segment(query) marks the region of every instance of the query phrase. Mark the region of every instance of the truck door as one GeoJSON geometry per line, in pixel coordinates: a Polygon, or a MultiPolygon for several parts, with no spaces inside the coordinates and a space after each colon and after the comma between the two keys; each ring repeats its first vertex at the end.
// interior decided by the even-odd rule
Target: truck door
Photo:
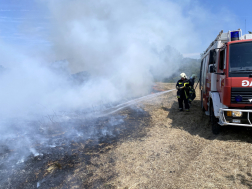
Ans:
{"type": "Polygon", "coordinates": [[[227,50],[223,49],[221,50],[220,51],[218,64],[217,71],[217,77],[216,84],[217,90],[219,93],[221,98],[222,96],[222,94],[224,85],[225,77],[227,77],[223,74],[225,74],[223,70],[224,70],[225,66],[226,55],[226,51],[227,50]]]}
{"type": "Polygon", "coordinates": [[[203,102],[203,106],[206,111],[208,109],[207,104],[208,98],[207,83],[208,82],[207,75],[208,69],[209,55],[208,55],[204,58],[203,62],[202,77],[202,90],[203,102]]]}

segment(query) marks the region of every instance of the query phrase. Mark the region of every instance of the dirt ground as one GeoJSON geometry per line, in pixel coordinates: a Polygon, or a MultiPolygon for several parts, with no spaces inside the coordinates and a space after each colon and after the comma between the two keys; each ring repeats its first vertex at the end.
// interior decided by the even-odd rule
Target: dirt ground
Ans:
{"type": "MultiPolygon", "coordinates": [[[[67,178],[69,182],[77,179],[82,180],[83,187],[88,188],[120,188],[124,189],[143,188],[252,188],[252,152],[252,129],[244,127],[223,127],[221,133],[217,136],[212,134],[208,116],[203,113],[200,108],[200,99],[199,90],[196,90],[197,96],[191,106],[190,112],[179,112],[176,96],[176,91],[171,92],[138,104],[138,108],[148,112],[148,116],[138,118],[143,124],[138,132],[145,134],[135,137],[131,137],[132,133],[115,144],[107,145],[98,152],[90,152],[97,154],[90,157],[90,164],[85,165],[85,172],[80,164],[71,176],[67,178]],[[83,180],[87,174],[90,174],[87,180],[83,180]]],[[[175,88],[173,84],[168,84],[158,83],[156,87],[165,90],[175,88]]],[[[126,110],[121,110],[120,115],[127,114],[126,110]]],[[[70,188],[79,188],[74,185],[70,188]]]]}

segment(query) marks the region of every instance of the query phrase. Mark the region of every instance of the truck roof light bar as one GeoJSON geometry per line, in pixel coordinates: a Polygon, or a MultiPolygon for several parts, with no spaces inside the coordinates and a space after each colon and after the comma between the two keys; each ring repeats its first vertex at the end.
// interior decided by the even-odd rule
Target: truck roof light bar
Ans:
{"type": "Polygon", "coordinates": [[[206,49],[202,55],[203,56],[211,49],[212,49],[214,45],[215,45],[217,41],[219,41],[224,44],[224,43],[228,42],[233,41],[244,39],[252,39],[252,37],[252,34],[245,34],[247,35],[242,36],[242,30],[240,29],[236,30],[226,32],[228,33],[223,33],[223,30],[221,30],[217,36],[214,41],[213,40],[207,49],[206,49]],[[250,35],[251,35],[250,37],[249,35],[250,35]]]}
{"type": "Polygon", "coordinates": [[[239,40],[240,36],[240,31],[232,31],[231,33],[230,31],[231,37],[231,41],[234,41],[239,40]]]}

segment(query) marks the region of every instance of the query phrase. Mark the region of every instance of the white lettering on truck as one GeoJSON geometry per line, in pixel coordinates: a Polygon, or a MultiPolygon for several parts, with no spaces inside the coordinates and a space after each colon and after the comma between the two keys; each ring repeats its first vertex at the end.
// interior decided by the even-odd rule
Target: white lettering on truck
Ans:
{"type": "Polygon", "coordinates": [[[242,82],[242,86],[252,86],[252,80],[250,84],[248,80],[243,80],[242,82]]]}

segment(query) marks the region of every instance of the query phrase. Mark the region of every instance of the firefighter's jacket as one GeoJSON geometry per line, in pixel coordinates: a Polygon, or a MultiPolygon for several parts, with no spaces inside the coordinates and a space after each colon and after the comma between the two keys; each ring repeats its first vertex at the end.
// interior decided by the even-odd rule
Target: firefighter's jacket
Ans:
{"type": "Polygon", "coordinates": [[[177,94],[177,98],[184,98],[188,99],[189,97],[190,84],[188,80],[186,79],[184,80],[179,80],[176,85],[177,91],[178,89],[177,94]]]}

